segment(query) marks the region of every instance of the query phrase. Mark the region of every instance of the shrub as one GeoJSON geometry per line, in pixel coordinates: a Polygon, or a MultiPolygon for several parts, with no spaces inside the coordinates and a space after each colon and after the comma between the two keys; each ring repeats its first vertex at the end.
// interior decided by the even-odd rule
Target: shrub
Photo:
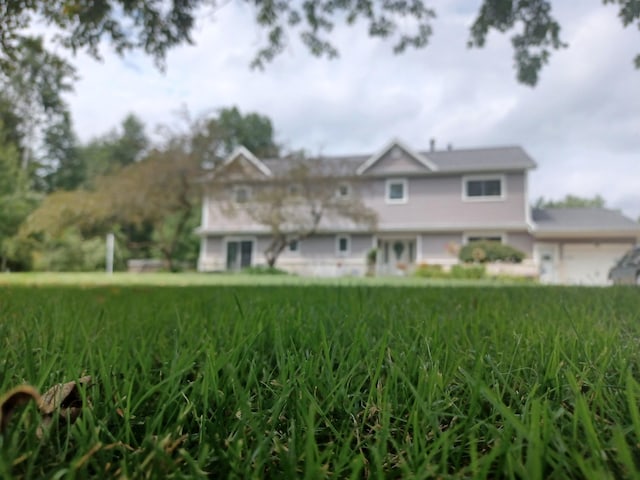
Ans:
{"type": "Polygon", "coordinates": [[[378,252],[376,248],[370,249],[367,253],[366,257],[367,265],[375,265],[377,260],[377,254],[378,252]]]}
{"type": "Polygon", "coordinates": [[[264,265],[257,265],[249,267],[243,269],[242,272],[243,273],[254,275],[287,275],[290,274],[286,271],[275,267],[271,267],[264,265]]]}
{"type": "Polygon", "coordinates": [[[60,237],[47,237],[33,253],[33,269],[41,271],[66,271],[70,272],[85,271],[97,271],[105,268],[105,258],[106,250],[104,238],[98,237],[85,240],[76,229],[71,228],[64,231],[60,237]]]}
{"type": "Polygon", "coordinates": [[[449,276],[448,273],[444,272],[442,265],[437,265],[421,264],[416,267],[414,271],[414,275],[421,278],[446,278],[449,276]]]}
{"type": "Polygon", "coordinates": [[[450,278],[461,279],[483,279],[486,275],[486,268],[482,265],[454,265],[451,269],[450,278]]]}
{"type": "Polygon", "coordinates": [[[514,263],[519,263],[525,258],[525,253],[511,246],[492,241],[478,241],[476,242],[471,242],[460,249],[459,258],[462,262],[469,263],[503,262],[514,263]]]}

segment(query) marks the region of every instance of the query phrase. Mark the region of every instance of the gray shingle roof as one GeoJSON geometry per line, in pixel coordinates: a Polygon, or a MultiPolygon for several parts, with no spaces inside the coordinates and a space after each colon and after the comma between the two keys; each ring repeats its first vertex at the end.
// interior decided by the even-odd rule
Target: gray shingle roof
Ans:
{"type": "MultiPolygon", "coordinates": [[[[521,147],[513,146],[501,147],[424,151],[418,152],[437,166],[439,173],[489,172],[494,171],[521,170],[536,168],[536,163],[521,147]]],[[[364,155],[326,156],[320,160],[331,166],[332,172],[348,175],[354,175],[357,169],[369,159],[374,154],[364,155]]],[[[278,159],[261,159],[275,174],[283,163],[278,159]]]]}
{"type": "Polygon", "coordinates": [[[632,232],[640,233],[640,224],[625,216],[620,211],[601,208],[551,208],[547,209],[533,209],[532,214],[532,219],[536,226],[536,231],[545,233],[562,232],[616,231],[634,233],[632,232]]]}
{"type": "Polygon", "coordinates": [[[493,171],[498,170],[518,170],[531,169],[536,167],[536,163],[521,147],[514,146],[500,147],[436,151],[432,152],[419,152],[436,164],[441,172],[493,171]]]}

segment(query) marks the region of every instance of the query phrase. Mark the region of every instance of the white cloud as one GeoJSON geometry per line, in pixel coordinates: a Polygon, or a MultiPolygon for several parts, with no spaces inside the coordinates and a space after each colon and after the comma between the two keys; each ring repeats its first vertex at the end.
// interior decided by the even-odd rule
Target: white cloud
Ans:
{"type": "Polygon", "coordinates": [[[433,136],[441,147],[450,142],[459,147],[521,144],[539,164],[531,180],[531,196],[561,197],[568,193],[583,195],[603,194],[609,204],[636,218],[640,215],[640,192],[636,179],[640,178],[640,73],[632,68],[632,58],[639,52],[637,31],[623,29],[613,7],[605,7],[597,0],[557,3],[557,12],[570,48],[553,54],[549,65],[543,70],[539,85],[533,89],[516,83],[509,37],[492,33],[485,49],[467,49],[468,28],[480,3],[463,0],[441,0],[434,3],[438,12],[433,39],[427,49],[394,56],[388,43],[368,38],[363,24],[351,29],[337,28],[332,36],[342,55],[335,61],[314,59],[297,40],[263,72],[249,70],[249,63],[263,40],[246,4],[231,3],[217,12],[214,21],[203,21],[195,36],[196,45],[177,48],[169,53],[166,73],[162,75],[144,55],[134,54],[123,60],[108,52],[102,64],[80,54],[75,61],[82,78],[70,99],[77,129],[84,140],[113,128],[131,110],[150,125],[175,122],[175,110],[185,104],[193,113],[237,104],[242,111],[257,111],[272,117],[280,141],[290,147],[339,154],[375,152],[392,137],[400,137],[416,148],[426,148],[433,136]]]}

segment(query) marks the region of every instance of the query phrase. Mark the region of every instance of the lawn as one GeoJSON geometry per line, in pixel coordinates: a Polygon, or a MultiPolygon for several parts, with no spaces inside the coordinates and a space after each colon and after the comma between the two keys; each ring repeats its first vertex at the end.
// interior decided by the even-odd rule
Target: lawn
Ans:
{"type": "Polygon", "coordinates": [[[92,384],[80,389],[85,407],[74,425],[62,422],[37,437],[39,414],[32,404],[13,417],[0,441],[0,478],[252,478],[626,478],[640,475],[640,295],[636,288],[570,288],[522,286],[495,287],[395,282],[396,288],[373,284],[336,284],[230,285],[214,284],[196,286],[102,285],[18,285],[0,286],[0,392],[25,382],[43,391],[54,384],[92,375],[92,384]]]}

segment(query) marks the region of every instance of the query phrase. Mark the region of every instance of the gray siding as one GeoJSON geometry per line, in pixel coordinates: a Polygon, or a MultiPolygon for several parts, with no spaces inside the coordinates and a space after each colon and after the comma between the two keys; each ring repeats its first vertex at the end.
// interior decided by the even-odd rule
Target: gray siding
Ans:
{"type": "Polygon", "coordinates": [[[449,251],[449,245],[460,245],[462,241],[462,237],[460,233],[456,233],[441,233],[425,234],[421,235],[422,249],[422,257],[423,261],[427,261],[431,258],[449,258],[454,259],[457,257],[449,251]]]}
{"type": "MultiPolygon", "coordinates": [[[[505,174],[505,198],[500,200],[472,201],[463,200],[463,175],[407,177],[408,185],[408,202],[403,204],[388,204],[385,199],[386,178],[371,179],[371,188],[364,190],[365,203],[379,213],[379,230],[394,229],[416,229],[482,227],[489,228],[495,226],[525,226],[526,221],[525,214],[526,199],[525,186],[525,175],[521,173],[505,174]]],[[[388,178],[402,178],[400,175],[388,178]]]]}
{"type": "Polygon", "coordinates": [[[534,239],[529,233],[525,232],[507,232],[507,244],[511,246],[520,250],[526,254],[527,258],[532,258],[533,253],[533,249],[534,239]]]}

